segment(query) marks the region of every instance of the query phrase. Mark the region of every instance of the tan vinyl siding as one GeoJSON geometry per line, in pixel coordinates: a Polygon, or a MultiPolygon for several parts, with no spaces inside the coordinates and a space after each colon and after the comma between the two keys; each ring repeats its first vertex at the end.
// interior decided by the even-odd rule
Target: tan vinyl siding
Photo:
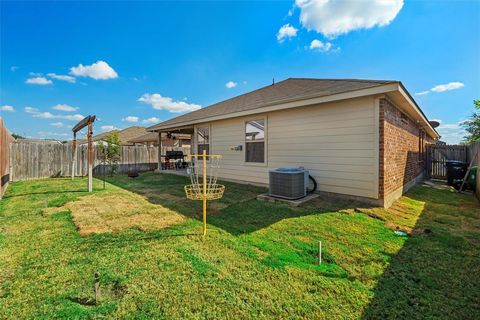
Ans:
{"type": "Polygon", "coordinates": [[[228,179],[239,180],[255,183],[268,184],[268,170],[283,166],[304,166],[317,181],[319,190],[378,199],[378,125],[375,121],[375,106],[373,96],[286,110],[270,112],[267,114],[236,118],[211,122],[211,153],[224,155],[218,177],[228,179]],[[245,147],[244,126],[246,120],[256,120],[264,118],[266,122],[266,135],[265,139],[266,157],[266,164],[245,163],[245,147]],[[232,147],[243,145],[242,151],[232,151],[232,147]]]}

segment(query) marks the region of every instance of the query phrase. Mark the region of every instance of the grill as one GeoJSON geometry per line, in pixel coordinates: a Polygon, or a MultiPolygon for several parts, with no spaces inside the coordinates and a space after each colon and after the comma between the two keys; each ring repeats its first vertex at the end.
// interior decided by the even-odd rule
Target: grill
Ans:
{"type": "Polygon", "coordinates": [[[166,157],[170,160],[179,160],[179,159],[183,160],[184,158],[184,156],[183,151],[175,151],[171,150],[173,151],[166,151],[166,157]]]}

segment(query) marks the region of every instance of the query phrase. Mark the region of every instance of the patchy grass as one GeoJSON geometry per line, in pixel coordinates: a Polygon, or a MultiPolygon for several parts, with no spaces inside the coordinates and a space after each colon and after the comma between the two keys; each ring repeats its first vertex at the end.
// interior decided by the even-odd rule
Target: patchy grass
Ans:
{"type": "Polygon", "coordinates": [[[479,318],[480,282],[480,209],[472,197],[427,187],[416,187],[389,210],[365,208],[358,204],[320,199],[304,207],[296,208],[257,201],[253,198],[265,189],[229,183],[223,200],[209,204],[208,233],[204,241],[201,236],[201,203],[186,200],[183,191],[184,177],[146,173],[135,179],[123,176],[110,177],[105,191],[96,179],[93,194],[85,193],[86,179],[52,179],[13,183],[0,203],[0,318],[12,319],[27,318],[166,318],[170,319],[211,318],[257,319],[286,318],[374,319],[479,318]],[[98,305],[92,304],[94,271],[101,273],[102,302],[98,305]],[[409,238],[397,237],[392,230],[397,227],[412,231],[409,238]],[[323,242],[323,265],[316,264],[318,240],[323,242]]]}
{"type": "MultiPolygon", "coordinates": [[[[74,222],[79,231],[80,235],[84,236],[96,233],[115,232],[131,228],[137,228],[143,231],[152,231],[157,230],[181,223],[185,221],[185,217],[174,211],[157,204],[152,204],[143,197],[128,191],[118,188],[119,189],[108,193],[100,193],[86,196],[76,201],[67,202],[62,206],[44,209],[44,213],[48,215],[65,211],[70,211],[74,222]]],[[[63,201],[69,201],[65,197],[63,201]]]]}

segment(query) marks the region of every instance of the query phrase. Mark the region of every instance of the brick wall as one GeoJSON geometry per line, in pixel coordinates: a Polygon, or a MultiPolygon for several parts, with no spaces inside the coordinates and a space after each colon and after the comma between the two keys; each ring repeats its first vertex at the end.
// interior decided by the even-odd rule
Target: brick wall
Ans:
{"type": "MultiPolygon", "coordinates": [[[[379,165],[380,169],[379,176],[379,198],[383,199],[388,195],[414,179],[422,173],[426,162],[420,153],[420,145],[419,140],[420,128],[413,119],[404,114],[398,109],[388,100],[383,97],[380,101],[380,135],[379,139],[380,143],[379,165]]],[[[424,146],[424,151],[426,145],[432,141],[425,133],[424,146]]]]}

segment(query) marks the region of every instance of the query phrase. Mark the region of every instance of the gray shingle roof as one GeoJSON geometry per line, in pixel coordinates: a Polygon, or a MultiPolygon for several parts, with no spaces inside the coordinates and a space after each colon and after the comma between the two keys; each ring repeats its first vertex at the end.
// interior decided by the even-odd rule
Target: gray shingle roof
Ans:
{"type": "Polygon", "coordinates": [[[130,141],[132,139],[145,134],[147,133],[146,128],[147,127],[136,126],[132,126],[126,128],[122,130],[117,129],[102,133],[93,136],[93,141],[99,141],[104,139],[109,135],[115,133],[117,133],[120,139],[121,146],[122,145],[127,145],[131,144],[130,141]]]}
{"type": "Polygon", "coordinates": [[[318,79],[296,78],[290,78],[285,80],[232,98],[212,105],[177,117],[160,123],[148,128],[148,130],[155,130],[156,127],[161,127],[194,121],[199,121],[206,118],[224,115],[242,111],[247,111],[273,104],[295,100],[306,99],[312,97],[320,97],[363,89],[398,82],[389,80],[368,80],[346,79],[318,79]]]}

